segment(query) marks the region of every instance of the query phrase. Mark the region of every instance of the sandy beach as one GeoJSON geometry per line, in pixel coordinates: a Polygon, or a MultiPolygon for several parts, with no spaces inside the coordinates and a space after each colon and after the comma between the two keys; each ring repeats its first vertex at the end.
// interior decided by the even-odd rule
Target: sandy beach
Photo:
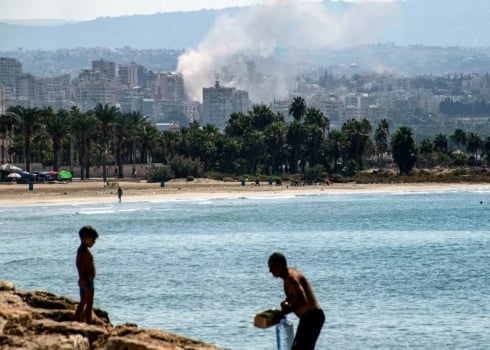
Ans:
{"type": "MultiPolygon", "coordinates": [[[[284,184],[282,186],[270,185],[264,182],[257,186],[253,183],[248,183],[243,187],[240,182],[226,182],[207,179],[196,179],[188,183],[185,179],[176,179],[165,183],[163,187],[158,183],[148,183],[144,181],[118,181],[123,191],[122,201],[154,201],[199,198],[245,196],[311,194],[385,192],[408,191],[433,191],[470,189],[490,191],[490,184],[486,183],[477,184],[461,183],[456,184],[436,183],[409,183],[375,184],[335,183],[333,185],[291,186],[284,184]]],[[[49,184],[35,183],[31,191],[28,184],[0,183],[0,206],[27,205],[38,205],[72,203],[117,202],[117,185],[108,186],[101,180],[75,180],[70,183],[57,183],[49,184]]]]}

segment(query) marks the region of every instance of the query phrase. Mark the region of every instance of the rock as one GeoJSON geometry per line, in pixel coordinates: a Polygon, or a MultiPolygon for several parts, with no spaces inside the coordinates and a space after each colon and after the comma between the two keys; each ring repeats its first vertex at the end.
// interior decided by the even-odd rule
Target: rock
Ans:
{"type": "Polygon", "coordinates": [[[15,288],[14,284],[12,282],[6,281],[0,281],[0,291],[9,290],[14,290],[15,288]]]}
{"type": "Polygon", "coordinates": [[[88,324],[72,321],[77,304],[74,300],[42,291],[26,291],[16,290],[12,282],[0,281],[0,349],[5,350],[30,350],[39,349],[62,350],[220,350],[216,346],[158,330],[141,328],[134,324],[128,323],[114,327],[110,322],[108,314],[104,310],[94,309],[94,324],[88,324]]]}

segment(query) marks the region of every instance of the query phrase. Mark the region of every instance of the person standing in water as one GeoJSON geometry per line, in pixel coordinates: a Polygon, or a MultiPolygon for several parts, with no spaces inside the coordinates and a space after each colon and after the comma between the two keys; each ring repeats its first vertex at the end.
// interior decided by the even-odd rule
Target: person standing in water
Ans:
{"type": "Polygon", "coordinates": [[[122,198],[123,192],[122,188],[119,186],[117,190],[117,194],[119,202],[120,203],[122,198]]]}
{"type": "Polygon", "coordinates": [[[287,297],[281,303],[281,309],[283,316],[293,311],[299,319],[299,323],[291,350],[314,350],[316,342],[318,338],[325,319],[325,315],[318,302],[314,294],[312,287],[304,275],[296,269],[288,267],[286,257],[281,253],[276,252],[271,255],[268,261],[269,269],[273,276],[284,279],[284,290],[287,297]]]}
{"type": "Polygon", "coordinates": [[[92,226],[88,225],[82,227],[79,232],[81,243],[77,251],[76,262],[79,278],[78,282],[80,293],[80,302],[77,308],[74,316],[74,320],[80,322],[92,323],[92,312],[94,297],[94,280],[96,273],[95,265],[93,257],[89,249],[95,244],[95,240],[99,237],[97,231],[92,226]]]}

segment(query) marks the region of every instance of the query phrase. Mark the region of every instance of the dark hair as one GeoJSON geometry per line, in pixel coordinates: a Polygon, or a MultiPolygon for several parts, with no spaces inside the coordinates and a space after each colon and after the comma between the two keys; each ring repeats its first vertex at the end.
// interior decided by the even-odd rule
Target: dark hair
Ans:
{"type": "Polygon", "coordinates": [[[81,228],[79,232],[79,235],[81,239],[85,237],[96,239],[98,238],[98,234],[94,227],[93,227],[90,225],[86,225],[81,228]]]}
{"type": "Polygon", "coordinates": [[[274,252],[269,258],[268,263],[271,264],[283,266],[283,267],[287,267],[287,260],[284,254],[278,252],[274,252]]]}

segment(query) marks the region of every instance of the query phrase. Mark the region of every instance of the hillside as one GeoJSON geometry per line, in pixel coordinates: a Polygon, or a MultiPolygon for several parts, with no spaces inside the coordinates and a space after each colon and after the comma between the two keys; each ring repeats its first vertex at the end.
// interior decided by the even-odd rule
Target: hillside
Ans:
{"type": "MultiPolygon", "coordinates": [[[[138,49],[166,48],[177,49],[196,47],[211,30],[217,18],[226,15],[232,16],[247,9],[230,8],[222,10],[208,10],[119,17],[104,17],[89,21],[48,26],[42,25],[25,25],[0,23],[0,50],[32,49],[51,50],[62,48],[89,47],[100,47],[115,48],[128,46],[138,49]]],[[[395,0],[396,10],[383,17],[382,31],[370,39],[372,43],[392,42],[398,45],[410,45],[417,44],[429,46],[490,46],[490,37],[485,34],[490,32],[490,7],[487,0],[462,1],[458,0],[395,0]]],[[[354,4],[324,0],[323,4],[331,14],[340,16],[352,11],[354,4]]],[[[380,4],[369,4],[362,11],[381,11],[380,4]]]]}

